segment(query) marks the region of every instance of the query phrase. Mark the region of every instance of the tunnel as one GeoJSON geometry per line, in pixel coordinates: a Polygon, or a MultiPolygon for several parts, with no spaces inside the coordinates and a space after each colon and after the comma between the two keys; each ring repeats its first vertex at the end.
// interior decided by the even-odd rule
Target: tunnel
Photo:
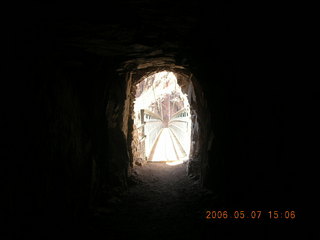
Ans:
{"type": "Polygon", "coordinates": [[[243,4],[215,1],[211,5],[195,1],[175,1],[119,0],[97,5],[93,3],[28,3],[10,6],[8,22],[8,82],[10,86],[3,101],[8,111],[5,128],[10,131],[6,140],[10,166],[7,172],[8,191],[4,194],[9,199],[5,206],[9,211],[6,232],[11,239],[54,239],[63,238],[108,239],[233,239],[244,236],[250,239],[287,239],[292,236],[313,237],[314,231],[303,232],[301,226],[311,221],[302,209],[300,198],[309,194],[308,185],[302,184],[301,170],[307,166],[296,160],[299,147],[292,149],[300,138],[296,139],[296,125],[292,123],[290,113],[296,115],[299,103],[292,100],[286,79],[290,78],[286,69],[291,67],[289,56],[279,42],[283,32],[276,15],[270,21],[270,9],[266,6],[253,10],[243,4]],[[241,219],[242,213],[247,214],[245,219],[241,219]]]}

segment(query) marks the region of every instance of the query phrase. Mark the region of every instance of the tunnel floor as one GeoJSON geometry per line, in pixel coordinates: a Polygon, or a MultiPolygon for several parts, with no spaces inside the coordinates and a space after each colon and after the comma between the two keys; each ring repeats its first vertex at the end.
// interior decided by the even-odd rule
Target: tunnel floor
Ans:
{"type": "Polygon", "coordinates": [[[200,225],[203,221],[205,213],[203,207],[212,196],[211,192],[201,189],[199,181],[192,181],[186,174],[186,164],[171,166],[164,163],[148,163],[141,167],[136,167],[131,177],[129,190],[120,196],[112,198],[105,207],[97,209],[90,226],[92,233],[101,235],[106,234],[110,237],[110,231],[115,239],[127,239],[127,237],[136,237],[140,239],[176,239],[183,236],[189,237],[193,235],[195,240],[200,236],[201,227],[195,227],[200,225]]]}

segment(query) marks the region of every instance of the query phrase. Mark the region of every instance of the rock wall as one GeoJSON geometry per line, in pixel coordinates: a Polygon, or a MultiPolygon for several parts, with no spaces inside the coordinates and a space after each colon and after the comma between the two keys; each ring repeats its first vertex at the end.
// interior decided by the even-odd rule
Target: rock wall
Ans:
{"type": "MultiPolygon", "coordinates": [[[[229,205],[244,203],[250,206],[267,201],[271,204],[291,204],[296,195],[295,186],[300,185],[296,178],[298,165],[292,161],[294,151],[285,146],[287,134],[295,128],[286,117],[285,110],[289,105],[296,116],[295,102],[288,100],[287,87],[291,84],[284,84],[283,79],[290,79],[284,69],[292,67],[284,56],[292,56],[292,50],[284,52],[282,44],[288,46],[281,38],[284,31],[277,21],[272,25],[269,12],[263,7],[266,14],[254,13],[248,8],[233,4],[222,4],[218,2],[209,7],[196,1],[190,3],[166,1],[162,4],[151,1],[127,1],[123,4],[118,1],[115,7],[99,7],[95,5],[26,4],[13,6],[8,31],[8,59],[7,78],[3,103],[7,106],[8,114],[4,117],[10,133],[6,138],[7,160],[12,165],[8,170],[10,205],[14,209],[11,214],[21,232],[32,230],[44,233],[69,224],[88,212],[91,206],[98,206],[114,195],[126,188],[126,177],[133,159],[131,145],[133,126],[130,116],[135,83],[144,76],[163,70],[178,72],[185,76],[178,79],[186,92],[192,89],[184,79],[192,73],[191,81],[195,93],[191,100],[194,128],[193,161],[190,161],[189,172],[200,177],[203,186],[211,189],[229,205]],[[282,174],[272,174],[275,169],[282,174]]],[[[311,112],[315,109],[309,106],[311,112]]]]}
{"type": "Polygon", "coordinates": [[[66,226],[70,227],[89,213],[91,207],[96,207],[106,202],[110,197],[126,189],[129,160],[126,137],[123,130],[123,123],[126,94],[126,81],[117,74],[116,69],[118,65],[114,60],[105,58],[71,48],[62,51],[51,49],[52,43],[52,36],[42,36],[42,30],[37,29],[23,33],[29,36],[29,41],[18,45],[15,38],[12,43],[18,51],[14,56],[27,64],[14,66],[20,70],[12,73],[12,79],[19,79],[19,102],[12,104],[12,108],[21,109],[17,118],[17,132],[16,136],[24,150],[17,148],[14,157],[13,168],[17,170],[12,175],[10,194],[14,196],[12,218],[16,227],[15,234],[25,234],[35,231],[39,234],[45,235],[49,232],[57,232],[66,226]],[[38,43],[40,37],[42,42],[38,43]],[[27,220],[32,219],[32,223],[27,220]]]}

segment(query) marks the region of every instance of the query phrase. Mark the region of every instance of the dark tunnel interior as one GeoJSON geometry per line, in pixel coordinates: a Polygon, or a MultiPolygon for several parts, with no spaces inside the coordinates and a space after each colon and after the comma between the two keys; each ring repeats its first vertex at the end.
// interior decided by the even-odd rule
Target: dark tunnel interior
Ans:
{"type": "MultiPolygon", "coordinates": [[[[71,4],[63,3],[28,3],[10,6],[7,19],[8,43],[7,73],[10,90],[2,102],[8,110],[5,129],[10,131],[6,140],[10,166],[6,174],[8,202],[4,206],[9,210],[7,234],[12,239],[56,239],[64,237],[94,239],[213,239],[245,237],[252,239],[288,239],[294,236],[313,240],[317,233],[310,229],[312,210],[306,210],[303,201],[307,198],[310,206],[316,201],[313,195],[311,174],[312,150],[300,154],[305,139],[299,136],[300,119],[309,118],[311,123],[303,125],[306,132],[313,132],[312,124],[318,123],[313,110],[318,108],[315,94],[303,97],[290,89],[298,77],[298,70],[293,63],[294,45],[290,40],[286,11],[279,6],[261,6],[219,1],[204,4],[199,1],[178,1],[119,0],[97,5],[92,2],[71,4]],[[136,131],[132,116],[137,83],[145,77],[163,71],[174,72],[183,93],[189,98],[191,119],[191,147],[189,161],[173,167],[162,163],[151,163],[139,157],[136,131]],[[305,106],[300,98],[310,102],[305,106]],[[310,112],[315,116],[305,117],[310,112]]],[[[318,147],[315,142],[309,148],[318,147]]]]}

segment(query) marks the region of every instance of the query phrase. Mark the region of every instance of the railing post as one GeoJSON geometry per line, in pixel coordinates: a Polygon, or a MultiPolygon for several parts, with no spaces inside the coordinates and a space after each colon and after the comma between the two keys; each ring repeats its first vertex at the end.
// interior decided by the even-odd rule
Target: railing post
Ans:
{"type": "Polygon", "coordinates": [[[141,120],[141,124],[144,124],[144,109],[142,109],[140,110],[141,120]]]}

